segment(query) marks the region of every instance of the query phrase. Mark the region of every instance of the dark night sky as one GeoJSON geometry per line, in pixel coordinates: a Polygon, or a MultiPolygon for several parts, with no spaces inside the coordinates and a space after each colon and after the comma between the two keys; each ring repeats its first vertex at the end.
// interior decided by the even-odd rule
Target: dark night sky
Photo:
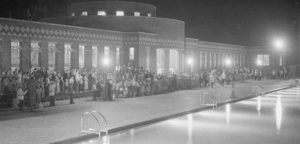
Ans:
{"type": "MultiPolygon", "coordinates": [[[[157,6],[157,16],[182,20],[186,23],[186,37],[198,38],[200,40],[246,45],[267,45],[272,35],[282,35],[290,40],[290,42],[295,44],[297,43],[298,27],[298,17],[300,0],[126,0],[129,1],[145,2],[157,6]]],[[[64,6],[68,3],[83,1],[89,1],[87,0],[1,0],[0,11],[0,17],[9,17],[21,19],[28,19],[25,13],[28,8],[32,14],[33,19],[38,19],[46,16],[57,16],[66,9],[64,6]]]]}

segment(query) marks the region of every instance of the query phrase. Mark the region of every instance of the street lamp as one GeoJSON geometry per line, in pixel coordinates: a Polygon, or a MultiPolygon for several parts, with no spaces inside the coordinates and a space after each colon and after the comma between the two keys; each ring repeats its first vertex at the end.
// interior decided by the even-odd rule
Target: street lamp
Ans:
{"type": "Polygon", "coordinates": [[[227,58],[225,61],[225,65],[229,67],[229,65],[230,67],[232,63],[231,59],[227,58]]]}
{"type": "Polygon", "coordinates": [[[192,58],[188,58],[187,60],[187,64],[188,64],[190,68],[190,72],[192,72],[192,67],[194,63],[194,60],[192,58]]]}
{"type": "Polygon", "coordinates": [[[105,67],[109,66],[110,62],[109,58],[108,57],[104,57],[102,60],[103,67],[104,65],[105,67]]]}
{"type": "Polygon", "coordinates": [[[112,100],[111,93],[110,94],[111,89],[110,91],[109,81],[107,77],[108,77],[107,74],[108,76],[107,72],[108,74],[108,70],[107,70],[110,64],[110,60],[109,57],[105,57],[102,59],[102,63],[104,72],[104,94],[105,100],[112,100]]]}
{"type": "Polygon", "coordinates": [[[259,59],[258,58],[256,62],[257,66],[261,66],[262,65],[262,61],[259,59]]]}
{"type": "Polygon", "coordinates": [[[273,41],[273,45],[275,49],[279,52],[279,66],[282,66],[282,61],[283,57],[282,59],[282,54],[284,51],[284,49],[286,45],[285,40],[281,38],[275,38],[273,41]]]}
{"type": "Polygon", "coordinates": [[[283,39],[277,38],[275,39],[274,40],[273,44],[276,49],[280,51],[282,51],[284,47],[285,43],[283,39]]]}

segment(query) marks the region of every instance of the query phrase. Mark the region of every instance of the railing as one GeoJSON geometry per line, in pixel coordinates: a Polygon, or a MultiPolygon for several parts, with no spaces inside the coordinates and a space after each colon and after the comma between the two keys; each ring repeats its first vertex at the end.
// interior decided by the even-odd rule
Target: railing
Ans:
{"type": "Polygon", "coordinates": [[[108,144],[109,143],[107,126],[108,126],[107,120],[106,119],[102,113],[95,111],[91,111],[93,112],[86,112],[82,114],[81,119],[81,134],[97,134],[99,139],[99,143],[106,144],[108,144]]]}
{"type": "Polygon", "coordinates": [[[213,110],[217,109],[219,99],[223,96],[224,92],[224,89],[222,85],[215,85],[214,87],[212,86],[209,87],[209,91],[202,92],[200,95],[200,104],[203,105],[207,105],[212,106],[213,110]],[[207,102],[206,100],[207,97],[207,102]]]}

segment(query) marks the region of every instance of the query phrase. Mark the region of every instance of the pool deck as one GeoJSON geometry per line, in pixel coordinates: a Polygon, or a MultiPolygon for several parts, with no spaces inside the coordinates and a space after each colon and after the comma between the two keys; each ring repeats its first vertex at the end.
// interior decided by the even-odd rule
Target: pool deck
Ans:
{"type": "MultiPolygon", "coordinates": [[[[0,137],[1,143],[10,144],[31,144],[36,143],[40,144],[45,143],[73,143],[82,137],[80,133],[80,120],[81,116],[84,112],[96,110],[102,113],[108,121],[108,126],[109,132],[115,132],[126,129],[156,122],[188,113],[210,108],[208,105],[202,104],[201,95],[209,91],[209,88],[199,88],[201,89],[185,90],[158,95],[130,98],[124,98],[116,99],[113,101],[93,101],[89,98],[75,99],[75,104],[69,106],[68,101],[58,101],[56,107],[46,107],[43,111],[29,112],[7,111],[0,111],[0,137]]],[[[232,90],[231,85],[225,85],[220,96],[218,98],[219,103],[239,100],[255,96],[252,92],[252,87],[259,85],[263,87],[263,92],[270,92],[289,87],[295,81],[291,80],[270,80],[256,81],[248,80],[244,82],[237,82],[235,85],[235,93],[236,97],[233,99],[231,98],[232,90]]],[[[207,96],[203,99],[206,103],[210,101],[207,96]]]]}

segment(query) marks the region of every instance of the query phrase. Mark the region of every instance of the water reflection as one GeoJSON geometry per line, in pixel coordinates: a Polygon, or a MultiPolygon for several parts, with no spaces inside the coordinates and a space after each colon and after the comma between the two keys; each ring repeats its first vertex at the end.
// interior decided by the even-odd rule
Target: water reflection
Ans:
{"type": "Polygon", "coordinates": [[[276,109],[275,107],[276,115],[276,124],[277,134],[280,134],[280,132],[282,121],[282,106],[281,95],[279,95],[277,96],[276,105],[276,109]]]}
{"type": "Polygon", "coordinates": [[[130,137],[130,141],[133,142],[135,138],[135,131],[136,130],[132,129],[129,131],[130,137]]]}
{"type": "Polygon", "coordinates": [[[230,124],[230,117],[231,109],[231,105],[230,104],[226,104],[226,123],[227,125],[230,124]]]}
{"type": "Polygon", "coordinates": [[[193,132],[192,134],[193,130],[193,115],[192,114],[188,114],[187,116],[188,120],[188,142],[186,143],[190,144],[194,143],[192,142],[192,138],[193,132]]]}
{"type": "Polygon", "coordinates": [[[259,116],[261,116],[261,96],[257,97],[257,111],[259,116]]]}

